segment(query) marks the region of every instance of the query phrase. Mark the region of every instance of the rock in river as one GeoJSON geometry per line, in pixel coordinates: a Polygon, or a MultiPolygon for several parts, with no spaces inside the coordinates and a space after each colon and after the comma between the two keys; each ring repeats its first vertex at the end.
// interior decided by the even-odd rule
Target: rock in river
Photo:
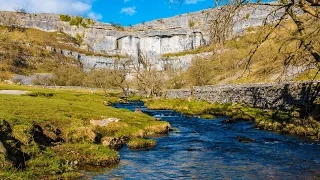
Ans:
{"type": "Polygon", "coordinates": [[[252,138],[250,138],[239,136],[234,137],[240,142],[247,143],[253,142],[255,140],[252,138]]]}

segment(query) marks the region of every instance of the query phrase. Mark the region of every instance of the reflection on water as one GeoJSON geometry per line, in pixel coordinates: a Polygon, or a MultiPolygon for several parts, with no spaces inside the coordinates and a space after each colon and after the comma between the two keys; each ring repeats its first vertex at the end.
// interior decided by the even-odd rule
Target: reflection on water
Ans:
{"type": "Polygon", "coordinates": [[[113,168],[108,169],[93,175],[93,179],[320,179],[320,143],[313,142],[292,136],[284,135],[255,129],[253,122],[241,122],[233,124],[223,124],[224,117],[213,120],[206,120],[194,117],[187,117],[173,111],[161,110],[147,110],[140,101],[140,103],[122,104],[117,104],[116,107],[134,110],[136,106],[142,106],[141,110],[146,113],[155,117],[168,121],[175,130],[170,132],[168,136],[153,137],[157,140],[158,144],[154,149],[139,151],[132,151],[125,147],[120,151],[121,157],[121,161],[119,165],[113,168]],[[250,143],[242,143],[237,140],[236,136],[252,138],[255,140],[250,143]]]}

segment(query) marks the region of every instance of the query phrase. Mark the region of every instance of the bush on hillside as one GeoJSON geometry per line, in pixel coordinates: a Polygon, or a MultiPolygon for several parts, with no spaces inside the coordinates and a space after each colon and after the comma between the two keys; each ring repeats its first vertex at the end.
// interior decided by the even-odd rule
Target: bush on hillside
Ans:
{"type": "Polygon", "coordinates": [[[69,15],[65,15],[61,14],[60,16],[60,20],[64,22],[70,22],[71,18],[69,15]]]}

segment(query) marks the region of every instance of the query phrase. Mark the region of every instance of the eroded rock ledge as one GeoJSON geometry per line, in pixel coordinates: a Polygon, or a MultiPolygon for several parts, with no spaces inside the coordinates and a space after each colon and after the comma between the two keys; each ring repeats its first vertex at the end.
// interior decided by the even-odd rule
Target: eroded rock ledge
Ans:
{"type": "MultiPolygon", "coordinates": [[[[27,28],[34,28],[49,32],[58,31],[65,33],[73,37],[81,39],[81,48],[100,54],[117,54],[137,59],[142,54],[147,57],[156,65],[158,69],[161,69],[161,55],[169,53],[174,53],[197,48],[210,43],[210,38],[209,17],[214,17],[221,9],[215,8],[192,13],[184,14],[168,18],[151,21],[128,27],[119,27],[115,25],[93,21],[89,24],[85,26],[77,25],[73,25],[60,19],[60,15],[54,14],[36,14],[8,12],[0,11],[0,25],[9,26],[15,26],[27,28]]],[[[244,33],[248,27],[252,27],[261,26],[266,17],[275,7],[255,6],[245,6],[234,18],[234,25],[229,36],[244,33]]],[[[101,62],[112,62],[114,58],[92,57],[81,55],[81,58],[76,57],[76,59],[80,59],[90,67],[101,67],[101,62]],[[90,62],[92,59],[98,63],[90,62]]],[[[281,11],[272,15],[272,17],[266,21],[270,22],[281,17],[282,13],[281,11]]],[[[78,56],[78,54],[74,55],[67,52],[61,52],[70,56],[78,56]]],[[[180,66],[187,66],[189,63],[183,62],[180,66]]],[[[189,62],[189,59],[183,59],[189,62]]]]}

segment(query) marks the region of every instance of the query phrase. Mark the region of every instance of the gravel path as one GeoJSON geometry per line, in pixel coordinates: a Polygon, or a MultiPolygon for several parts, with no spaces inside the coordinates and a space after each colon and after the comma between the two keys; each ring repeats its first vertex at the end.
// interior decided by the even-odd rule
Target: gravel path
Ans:
{"type": "Polygon", "coordinates": [[[30,91],[18,90],[0,90],[0,94],[4,94],[15,95],[21,95],[25,94],[30,93],[30,91]]]}

